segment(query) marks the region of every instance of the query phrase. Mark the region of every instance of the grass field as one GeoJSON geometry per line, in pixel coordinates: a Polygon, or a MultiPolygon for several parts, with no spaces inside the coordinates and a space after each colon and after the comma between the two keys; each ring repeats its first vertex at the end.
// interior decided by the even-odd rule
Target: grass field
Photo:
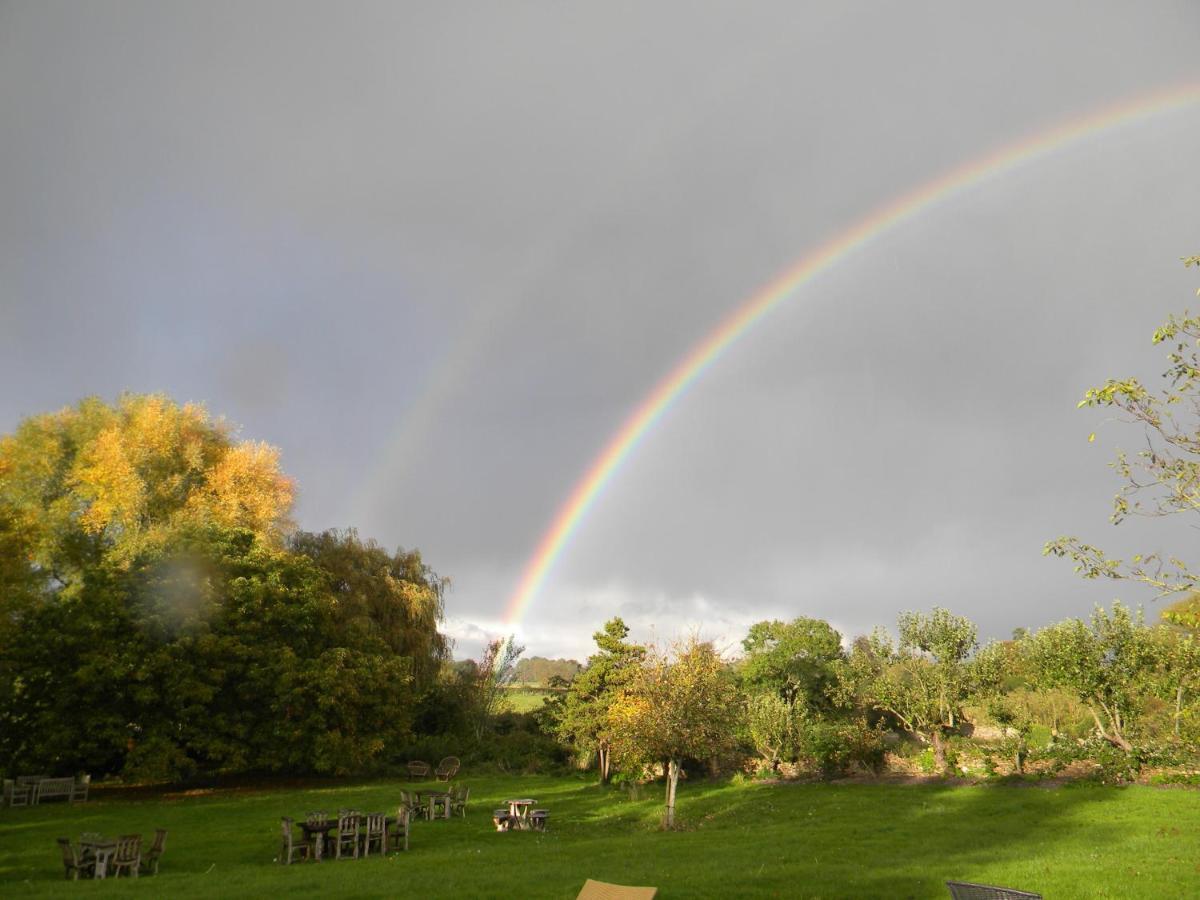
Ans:
{"type": "Polygon", "coordinates": [[[501,706],[503,710],[520,713],[532,712],[542,707],[544,703],[549,697],[554,696],[554,692],[532,688],[519,687],[506,689],[501,698],[501,706]]]}
{"type": "Polygon", "coordinates": [[[661,793],[652,785],[633,800],[621,789],[601,789],[583,777],[506,777],[464,778],[473,791],[467,819],[415,823],[410,852],[354,861],[276,865],[280,816],[350,806],[366,811],[395,808],[403,781],[228,789],[186,795],[97,789],[88,804],[0,810],[0,896],[175,897],[470,897],[571,898],[587,876],[620,883],[658,885],[663,900],[679,897],[944,897],[947,878],[997,883],[1041,891],[1048,898],[1148,898],[1200,896],[1200,795],[1195,790],[1072,786],[1058,788],[942,785],[682,783],[679,832],[660,832],[661,793]],[[156,826],[170,829],[161,875],[135,880],[65,883],[54,838],[94,830],[110,835],[137,831],[149,841],[156,826]],[[530,796],[552,813],[548,832],[494,833],[489,812],[511,796],[530,796]]]}

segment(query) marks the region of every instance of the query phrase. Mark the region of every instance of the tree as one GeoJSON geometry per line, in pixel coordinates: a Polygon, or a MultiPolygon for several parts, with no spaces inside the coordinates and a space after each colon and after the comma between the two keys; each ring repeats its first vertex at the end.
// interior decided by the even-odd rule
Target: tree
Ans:
{"type": "Polygon", "coordinates": [[[665,827],[674,828],[676,790],[682,762],[685,758],[710,759],[731,745],[734,725],[738,715],[736,689],[723,662],[711,644],[693,639],[675,646],[673,654],[651,652],[637,668],[631,680],[609,712],[615,754],[620,758],[639,763],[663,762],[667,781],[665,827]]]}
{"type": "Polygon", "coordinates": [[[91,397],[72,407],[22,420],[14,433],[0,440],[0,545],[19,540],[30,575],[65,596],[82,589],[83,576],[103,561],[126,562],[147,546],[168,541],[175,530],[207,523],[246,530],[275,545],[289,529],[293,484],[278,469],[279,450],[262,443],[234,440],[231,428],[222,420],[212,420],[200,405],[177,405],[163,395],[124,394],[113,407],[91,397]]]}
{"type": "Polygon", "coordinates": [[[1129,753],[1133,748],[1126,734],[1139,698],[1147,686],[1146,680],[1156,661],[1156,649],[1150,630],[1144,626],[1140,610],[1135,617],[1120,602],[1115,602],[1110,613],[1097,606],[1088,624],[1078,619],[1069,619],[1042,629],[1029,640],[1027,650],[1040,685],[1067,689],[1086,705],[1094,720],[1097,732],[1102,738],[1129,753]]]}
{"type": "Polygon", "coordinates": [[[774,693],[757,693],[747,697],[747,725],[750,737],[756,749],[773,771],[777,770],[782,759],[795,755],[799,728],[797,707],[774,693]]]}
{"type": "Polygon", "coordinates": [[[618,616],[605,623],[603,630],[592,635],[599,652],[589,657],[583,670],[574,679],[561,703],[553,712],[553,729],[560,740],[578,749],[596,753],[601,783],[607,783],[611,773],[611,750],[612,744],[610,708],[630,682],[645,655],[645,647],[625,641],[630,630],[618,616]]]}
{"type": "MultiPolygon", "coordinates": [[[[1137,378],[1109,379],[1104,385],[1087,390],[1077,407],[1101,407],[1115,410],[1120,420],[1141,426],[1146,445],[1132,457],[1120,449],[1111,465],[1124,483],[1114,497],[1111,522],[1118,525],[1131,516],[1161,517],[1200,512],[1200,318],[1184,312],[1179,318],[1173,315],[1151,336],[1154,344],[1174,344],[1168,353],[1167,386],[1155,391],[1148,390],[1137,378]]],[[[1076,572],[1085,578],[1131,579],[1152,586],[1160,597],[1193,590],[1200,581],[1200,575],[1181,558],[1156,552],[1136,554],[1127,561],[1109,557],[1102,549],[1069,535],[1046,542],[1044,554],[1074,559],[1076,572]]],[[[1200,255],[1184,259],[1185,266],[1200,266],[1200,255]]]]}
{"type": "Polygon", "coordinates": [[[766,691],[776,694],[790,706],[800,702],[803,707],[818,708],[828,706],[831,692],[837,680],[836,667],[843,657],[840,634],[824,621],[800,616],[788,624],[777,620],[760,622],[752,625],[747,636],[742,642],[746,655],[740,666],[741,678],[748,692],[755,693],[766,691]]]}
{"type": "Polygon", "coordinates": [[[480,740],[499,710],[499,703],[504,687],[511,682],[516,662],[524,651],[524,647],[516,644],[512,636],[506,639],[494,639],[485,646],[479,662],[468,661],[468,665],[463,668],[461,676],[465,689],[468,713],[475,739],[480,740]]]}
{"type": "Polygon", "coordinates": [[[443,616],[443,597],[448,580],[441,578],[423,562],[419,552],[399,550],[391,555],[372,540],[360,540],[354,528],[339,532],[332,530],[317,534],[298,531],[289,538],[288,548],[311,559],[321,572],[325,588],[335,600],[334,617],[335,625],[348,645],[376,636],[392,654],[409,658],[415,688],[420,692],[429,688],[449,653],[447,638],[437,630],[443,616]]]}
{"type": "Polygon", "coordinates": [[[895,644],[885,632],[877,631],[865,645],[857,644],[849,660],[849,675],[869,706],[893,716],[908,730],[932,743],[938,771],[946,771],[944,735],[956,728],[962,717],[962,706],[972,694],[978,692],[999,676],[991,652],[973,660],[972,655],[977,646],[976,629],[973,623],[942,608],[935,608],[930,615],[914,612],[903,613],[899,619],[899,641],[895,644]]]}

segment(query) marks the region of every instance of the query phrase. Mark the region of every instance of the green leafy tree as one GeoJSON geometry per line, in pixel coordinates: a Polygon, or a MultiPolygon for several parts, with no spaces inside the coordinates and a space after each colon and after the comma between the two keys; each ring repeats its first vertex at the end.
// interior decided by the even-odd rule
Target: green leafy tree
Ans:
{"type": "Polygon", "coordinates": [[[665,826],[672,829],[675,823],[676,789],[683,759],[710,759],[732,745],[735,724],[739,716],[737,691],[726,666],[710,643],[703,643],[694,638],[675,647],[671,655],[655,652],[649,653],[639,666],[630,682],[608,711],[615,756],[633,763],[663,762],[667,781],[665,826]]]}
{"type": "Polygon", "coordinates": [[[1079,619],[1069,619],[1042,629],[1028,641],[1027,650],[1040,685],[1067,689],[1088,707],[1099,736],[1128,753],[1133,749],[1127,734],[1157,661],[1157,648],[1150,630],[1144,626],[1140,611],[1135,615],[1117,601],[1109,612],[1097,606],[1088,624],[1079,619]]]}
{"type": "Polygon", "coordinates": [[[609,713],[612,705],[628,685],[645,656],[645,647],[626,641],[630,628],[617,616],[605,623],[602,631],[593,634],[599,652],[589,657],[583,670],[575,677],[560,704],[555,705],[550,716],[553,730],[560,740],[576,749],[596,754],[601,783],[607,783],[611,773],[612,736],[609,713]]]}
{"type": "Polygon", "coordinates": [[[843,658],[840,634],[823,620],[801,617],[790,622],[766,621],[753,624],[742,643],[746,654],[739,668],[742,681],[748,693],[770,692],[780,697],[790,706],[800,702],[803,707],[815,709],[827,707],[837,679],[836,668],[843,658]]]}
{"type": "Polygon", "coordinates": [[[342,642],[350,646],[376,636],[392,654],[408,658],[416,690],[428,690],[449,653],[449,644],[439,629],[443,615],[443,595],[448,582],[425,565],[418,550],[389,553],[373,541],[360,539],[354,529],[317,533],[297,532],[287,541],[290,549],[311,559],[320,571],[325,588],[334,599],[334,627],[343,635],[342,642]]]}
{"type": "Polygon", "coordinates": [[[803,715],[803,707],[789,703],[777,694],[764,692],[749,695],[746,701],[746,720],[750,737],[756,749],[773,772],[778,770],[780,762],[795,755],[800,729],[799,717],[803,715]]]}
{"type": "Polygon", "coordinates": [[[944,736],[959,725],[963,716],[962,707],[973,694],[983,691],[1000,675],[990,652],[975,660],[971,658],[977,646],[976,629],[973,623],[942,608],[935,608],[929,615],[909,611],[899,617],[899,641],[895,642],[884,632],[878,631],[865,643],[856,643],[849,661],[848,676],[868,706],[891,715],[906,729],[924,738],[933,746],[937,771],[946,771],[944,736]]]}

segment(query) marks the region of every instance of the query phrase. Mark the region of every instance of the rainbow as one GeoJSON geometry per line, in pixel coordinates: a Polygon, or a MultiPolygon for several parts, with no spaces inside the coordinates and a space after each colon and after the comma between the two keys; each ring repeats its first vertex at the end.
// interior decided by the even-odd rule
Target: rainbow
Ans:
{"type": "Polygon", "coordinates": [[[518,621],[529,607],[552,568],[600,493],[655,423],[730,346],[809,281],[873,239],[917,217],[941,201],[1084,138],[1163,113],[1178,110],[1200,101],[1200,85],[1190,84],[1159,91],[1089,114],[1006,146],[900,196],[819,247],[740,304],[655,386],[609,441],[564,502],[527,564],[503,615],[506,625],[518,621]]]}

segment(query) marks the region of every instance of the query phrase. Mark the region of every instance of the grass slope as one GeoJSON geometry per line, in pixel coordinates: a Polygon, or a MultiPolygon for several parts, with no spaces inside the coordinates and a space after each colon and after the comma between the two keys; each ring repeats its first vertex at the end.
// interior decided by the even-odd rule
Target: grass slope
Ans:
{"type": "Polygon", "coordinates": [[[282,895],[302,897],[574,897],[586,876],[619,883],[658,885],[661,897],[945,897],[944,879],[1000,883],[1043,892],[1047,898],[1200,896],[1200,870],[1195,851],[1200,799],[1196,791],[1082,786],[1051,789],[989,786],[687,783],[681,786],[681,813],[686,831],[658,832],[661,801],[657,788],[632,799],[621,790],[600,788],[581,777],[510,777],[464,778],[473,791],[467,819],[415,823],[410,852],[365,860],[275,866],[280,816],[350,806],[366,811],[395,808],[403,781],[348,783],[296,788],[224,789],[196,796],[97,790],[88,804],[0,810],[0,897],[213,897],[282,895]],[[55,838],[95,830],[110,835],[137,831],[149,841],[156,826],[170,831],[159,877],[73,884],[63,880],[55,838]],[[489,811],[514,795],[533,797],[552,814],[548,833],[494,833],[489,811]]]}

